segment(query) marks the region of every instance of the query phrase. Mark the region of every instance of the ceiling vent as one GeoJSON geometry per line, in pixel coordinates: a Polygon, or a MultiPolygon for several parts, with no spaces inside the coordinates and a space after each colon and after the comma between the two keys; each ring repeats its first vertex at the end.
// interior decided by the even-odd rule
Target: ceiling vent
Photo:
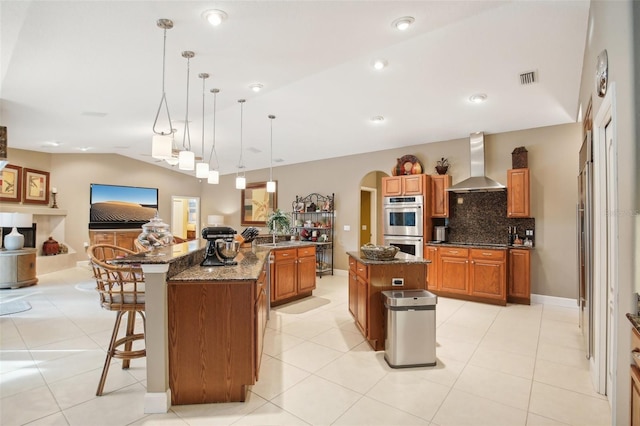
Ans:
{"type": "Polygon", "coordinates": [[[520,74],[520,84],[523,85],[528,85],[537,82],[537,77],[535,71],[528,71],[530,72],[525,72],[520,74]]]}

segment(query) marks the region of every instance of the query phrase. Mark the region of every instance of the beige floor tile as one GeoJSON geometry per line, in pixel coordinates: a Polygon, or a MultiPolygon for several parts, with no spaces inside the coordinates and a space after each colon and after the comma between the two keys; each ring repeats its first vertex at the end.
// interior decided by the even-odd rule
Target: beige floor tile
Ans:
{"type": "Polygon", "coordinates": [[[58,412],[53,414],[28,423],[28,426],[63,426],[68,425],[68,423],[62,412],[58,412]]]}
{"type": "MultiPolygon", "coordinates": [[[[0,398],[3,398],[23,392],[44,386],[46,383],[39,370],[35,367],[27,367],[0,374],[0,398]]],[[[5,363],[4,359],[0,363],[1,364],[5,363]]]]}
{"type": "Polygon", "coordinates": [[[433,417],[451,389],[450,387],[416,377],[410,369],[400,369],[394,374],[388,374],[374,386],[371,390],[366,393],[366,396],[400,410],[430,421],[433,417]]]}
{"type": "Polygon", "coordinates": [[[59,412],[60,409],[56,402],[54,397],[47,386],[42,386],[37,388],[0,399],[0,424],[9,426],[26,424],[31,421],[59,412]]]}
{"type": "Polygon", "coordinates": [[[268,402],[252,392],[248,392],[245,402],[222,403],[202,404],[172,406],[171,410],[175,413],[188,424],[192,426],[229,425],[236,422],[246,415],[254,411],[268,402]]]}
{"type": "Polygon", "coordinates": [[[295,336],[276,330],[267,328],[265,332],[264,342],[264,346],[263,350],[265,354],[272,356],[276,356],[287,350],[288,350],[304,342],[305,340],[295,336]]]}
{"type": "Polygon", "coordinates": [[[97,426],[103,425],[107,426],[115,424],[127,424],[140,419],[144,417],[144,397],[145,389],[139,384],[135,384],[116,392],[100,397],[96,397],[87,401],[64,410],[64,414],[68,420],[70,425],[82,425],[91,424],[97,426]],[[109,413],[109,416],[102,416],[98,413],[109,413]]]}
{"type": "Polygon", "coordinates": [[[585,350],[581,348],[579,349],[568,347],[542,341],[538,346],[537,357],[538,359],[550,361],[580,369],[589,370],[589,362],[585,355],[585,350]]]}
{"type": "Polygon", "coordinates": [[[359,400],[340,417],[333,425],[342,425],[346,426],[359,425],[378,425],[382,426],[395,425],[428,425],[429,422],[419,417],[407,413],[375,400],[369,398],[365,396],[359,400]]]}
{"type": "Polygon", "coordinates": [[[583,338],[580,329],[576,323],[543,319],[541,324],[540,339],[540,343],[548,343],[576,349],[582,349],[584,346],[583,338]]]}
{"type": "Polygon", "coordinates": [[[583,394],[540,383],[534,381],[531,394],[531,398],[529,412],[567,424],[585,426],[610,426],[611,415],[608,401],[583,394]]]}
{"type": "Polygon", "coordinates": [[[172,410],[167,413],[161,414],[153,414],[145,415],[145,417],[126,426],[154,426],[158,425],[165,426],[186,426],[189,424],[183,419],[182,419],[176,414],[172,410]]]}
{"type": "Polygon", "coordinates": [[[491,349],[484,347],[480,347],[474,353],[469,362],[470,365],[481,367],[495,371],[512,375],[527,379],[532,379],[535,365],[535,358],[529,356],[498,350],[491,349]]]}
{"type": "Polygon", "coordinates": [[[5,374],[11,372],[20,370],[24,368],[36,368],[36,363],[27,349],[3,349],[0,350],[0,374],[5,374]]]}
{"type": "Polygon", "coordinates": [[[358,400],[362,395],[335,384],[316,376],[310,376],[295,386],[274,398],[271,402],[307,422],[316,425],[323,425],[330,424],[338,418],[358,400]]]}
{"type": "Polygon", "coordinates": [[[317,320],[310,318],[305,318],[289,324],[285,324],[281,327],[281,331],[284,333],[290,334],[303,339],[308,340],[336,326],[331,321],[323,320],[317,320]]]}
{"type": "Polygon", "coordinates": [[[103,367],[106,354],[102,349],[93,349],[73,353],[65,357],[57,358],[50,361],[46,361],[38,364],[38,368],[47,382],[54,382],[60,380],[103,367]]]}
{"type": "Polygon", "coordinates": [[[511,407],[455,389],[453,389],[449,394],[433,419],[434,424],[442,426],[514,426],[525,425],[527,412],[522,410],[511,407]]]}
{"type": "Polygon", "coordinates": [[[344,353],[312,342],[305,342],[276,356],[280,360],[309,372],[314,372],[318,370],[339,357],[344,353]]]}
{"type": "Polygon", "coordinates": [[[466,363],[472,356],[479,344],[468,343],[461,340],[452,339],[441,336],[440,337],[436,331],[436,357],[443,357],[466,363]]]}
{"type": "Polygon", "coordinates": [[[351,349],[364,341],[363,335],[359,332],[348,331],[340,328],[332,328],[310,339],[310,341],[342,352],[347,352],[351,349]]]}
{"type": "Polygon", "coordinates": [[[270,426],[293,425],[307,425],[310,424],[279,407],[271,403],[266,403],[257,409],[241,418],[232,425],[237,426],[270,426]]]}
{"type": "Polygon", "coordinates": [[[595,392],[591,380],[590,373],[588,369],[572,367],[567,365],[541,359],[537,359],[535,368],[534,381],[581,393],[597,398],[604,399],[605,397],[595,392]]]}
{"type": "Polygon", "coordinates": [[[45,320],[37,320],[22,323],[18,325],[18,329],[28,348],[35,348],[71,338],[84,336],[84,332],[71,321],[67,318],[62,318],[58,317],[45,320]]]}
{"type": "Polygon", "coordinates": [[[436,333],[438,338],[444,338],[461,341],[469,344],[478,345],[488,330],[488,327],[472,327],[465,325],[454,323],[449,320],[438,327],[436,333]]]}
{"type": "Polygon", "coordinates": [[[31,355],[35,361],[40,362],[50,361],[79,353],[83,351],[101,349],[101,347],[92,339],[86,335],[82,335],[71,339],[67,339],[45,345],[39,346],[30,350],[31,355]]]}
{"type": "Polygon", "coordinates": [[[308,377],[310,373],[306,371],[284,362],[278,359],[269,357],[268,359],[263,359],[261,364],[259,381],[251,387],[251,391],[264,399],[269,400],[303,380],[304,378],[308,377]]]}
{"type": "MultiPolygon", "coordinates": [[[[466,364],[462,362],[447,358],[442,356],[438,356],[436,362],[436,366],[431,367],[415,368],[411,369],[417,377],[437,383],[450,387],[452,387],[460,375],[466,364]]],[[[398,370],[392,370],[392,373],[398,370]]]]}
{"type": "Polygon", "coordinates": [[[564,423],[529,412],[527,416],[526,426],[568,426],[568,424],[564,423]]]}
{"type": "Polygon", "coordinates": [[[345,387],[359,393],[364,394],[370,389],[381,379],[387,374],[384,367],[380,365],[379,361],[374,358],[360,356],[350,352],[333,361],[315,373],[318,376],[345,387]]]}
{"type": "Polygon", "coordinates": [[[537,350],[538,341],[534,336],[521,333],[510,333],[506,334],[502,332],[490,329],[483,340],[479,345],[479,348],[484,349],[490,349],[504,351],[531,357],[535,357],[537,350]]]}
{"type": "Polygon", "coordinates": [[[578,307],[565,307],[553,305],[544,305],[543,310],[543,318],[546,320],[552,320],[565,322],[570,323],[577,325],[578,323],[579,312],[578,307]]]}
{"type": "Polygon", "coordinates": [[[531,379],[526,379],[508,374],[498,372],[485,368],[472,365],[468,365],[463,371],[453,387],[455,389],[473,394],[477,396],[486,398],[505,405],[526,411],[530,395],[531,379]]]}

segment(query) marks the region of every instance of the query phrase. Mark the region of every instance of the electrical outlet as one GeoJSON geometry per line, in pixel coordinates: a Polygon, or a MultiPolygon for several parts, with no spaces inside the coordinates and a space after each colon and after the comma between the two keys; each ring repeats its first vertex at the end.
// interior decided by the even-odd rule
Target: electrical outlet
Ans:
{"type": "Polygon", "coordinates": [[[346,231],[350,231],[350,225],[344,225],[343,230],[346,231]]]}
{"type": "Polygon", "coordinates": [[[391,283],[392,286],[403,286],[404,284],[404,278],[392,278],[391,283]]]}
{"type": "Polygon", "coordinates": [[[526,230],[525,233],[526,236],[531,236],[531,238],[534,234],[533,230],[526,230]]]}
{"type": "Polygon", "coordinates": [[[463,204],[464,199],[462,197],[458,197],[457,200],[457,204],[463,204]]]}

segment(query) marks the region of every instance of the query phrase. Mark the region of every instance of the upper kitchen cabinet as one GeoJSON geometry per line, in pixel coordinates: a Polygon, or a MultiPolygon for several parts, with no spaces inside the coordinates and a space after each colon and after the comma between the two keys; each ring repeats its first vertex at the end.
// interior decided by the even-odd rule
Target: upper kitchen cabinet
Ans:
{"type": "Polygon", "coordinates": [[[416,174],[412,175],[404,175],[385,177],[382,178],[382,186],[383,196],[419,195],[423,195],[426,184],[426,179],[427,175],[423,174],[416,174]]]}
{"type": "Polygon", "coordinates": [[[530,217],[530,173],[528,168],[522,168],[507,170],[507,218],[525,218],[530,217]]]}
{"type": "Polygon", "coordinates": [[[450,175],[432,175],[430,181],[431,179],[431,217],[438,218],[445,218],[449,216],[449,195],[446,189],[451,186],[452,178],[450,175]]]}

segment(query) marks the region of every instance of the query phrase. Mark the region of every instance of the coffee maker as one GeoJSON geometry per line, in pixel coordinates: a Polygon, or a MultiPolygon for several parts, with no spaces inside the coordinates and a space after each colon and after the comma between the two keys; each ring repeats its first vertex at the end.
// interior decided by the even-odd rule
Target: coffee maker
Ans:
{"type": "Polygon", "coordinates": [[[199,264],[202,266],[224,266],[235,265],[238,263],[234,259],[238,253],[240,243],[234,239],[237,233],[234,229],[228,227],[207,227],[202,230],[202,237],[207,240],[204,260],[199,264]]]}

